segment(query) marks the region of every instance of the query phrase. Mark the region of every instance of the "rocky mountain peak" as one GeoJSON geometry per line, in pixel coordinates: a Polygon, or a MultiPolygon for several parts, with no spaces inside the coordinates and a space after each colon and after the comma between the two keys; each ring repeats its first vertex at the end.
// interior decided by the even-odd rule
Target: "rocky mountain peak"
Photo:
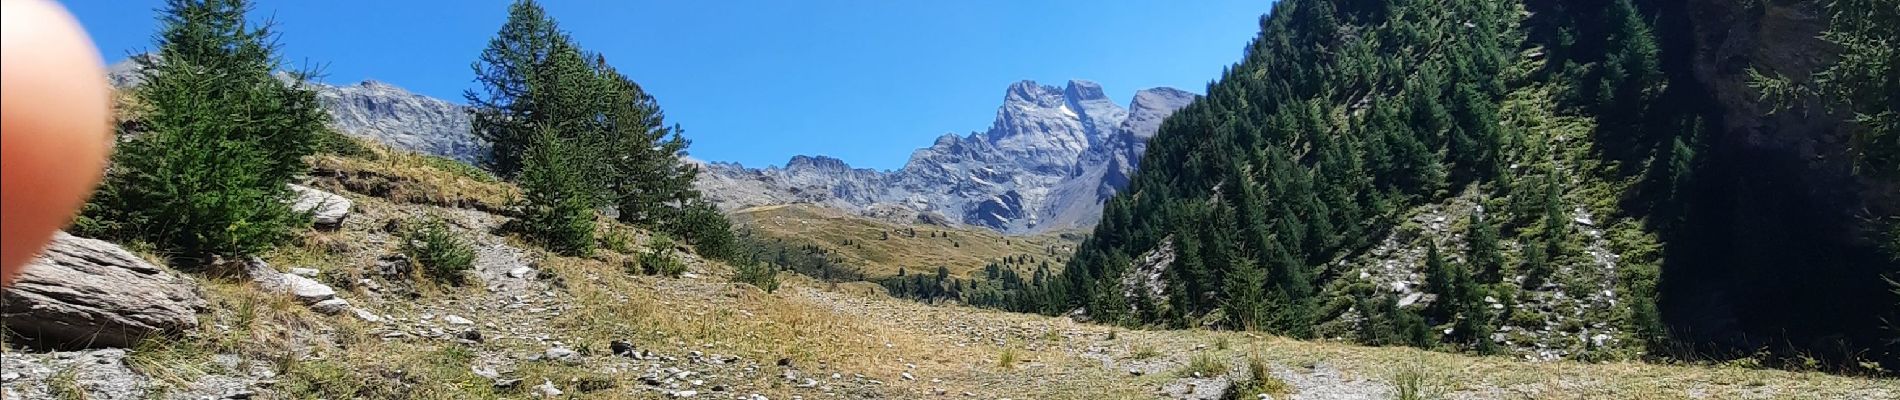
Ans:
{"type": "Polygon", "coordinates": [[[1058,107],[1066,103],[1063,90],[1052,86],[1043,85],[1031,80],[1024,80],[1012,84],[1006,89],[1005,106],[1018,105],[1028,108],[1049,108],[1058,107]]]}
{"type": "Polygon", "coordinates": [[[407,91],[389,83],[373,79],[368,79],[358,83],[357,86],[374,89],[385,90],[401,90],[407,94],[407,91]]]}
{"type": "Polygon", "coordinates": [[[1127,113],[1113,102],[1102,100],[1083,100],[1079,97],[1069,96],[1069,92],[1099,94],[1099,86],[1078,81],[1067,89],[1037,84],[1032,81],[1022,81],[1011,85],[991,127],[984,135],[994,155],[1029,169],[1048,172],[1073,170],[1084,151],[1102,144],[1106,135],[1103,128],[1117,126],[1127,113]]]}
{"type": "Polygon", "coordinates": [[[955,144],[964,139],[963,138],[953,133],[945,133],[937,138],[933,143],[933,146],[949,146],[955,144]]]}
{"type": "Polygon", "coordinates": [[[788,162],[785,169],[790,170],[807,170],[823,172],[836,172],[845,171],[851,169],[843,160],[827,156],[820,155],[818,156],[795,155],[788,162]]]}
{"type": "Polygon", "coordinates": [[[840,160],[822,156],[796,156],[783,168],[755,169],[716,167],[701,175],[700,189],[728,210],[769,204],[810,203],[871,215],[943,215],[959,223],[1010,232],[1031,232],[1078,227],[1093,223],[1106,194],[1120,189],[1132,164],[1129,154],[1139,155],[1139,147],[1164,117],[1193,99],[1192,93],[1166,88],[1143,90],[1129,103],[1139,108],[1143,123],[1128,124],[1134,115],[1108,96],[1099,83],[1073,79],[1060,88],[1026,80],[1010,84],[989,130],[965,136],[947,134],[937,137],[931,146],[917,150],[902,169],[887,172],[851,168],[840,160]],[[889,212],[896,207],[910,212],[889,212]]]}
{"type": "Polygon", "coordinates": [[[1079,114],[1091,148],[1101,147],[1104,141],[1114,133],[1114,128],[1127,118],[1128,111],[1122,108],[1106,95],[1101,86],[1093,81],[1081,80],[1070,80],[1064,91],[1070,107],[1079,114]]]}
{"type": "Polygon", "coordinates": [[[1124,120],[1123,131],[1145,136],[1139,138],[1145,141],[1157,132],[1162,121],[1169,116],[1193,102],[1199,96],[1190,92],[1168,87],[1159,87],[1137,91],[1130,104],[1128,117],[1124,120]]]}
{"type": "Polygon", "coordinates": [[[1064,94],[1071,102],[1092,101],[1090,100],[1111,101],[1098,83],[1086,80],[1069,80],[1064,90],[1064,94]]]}

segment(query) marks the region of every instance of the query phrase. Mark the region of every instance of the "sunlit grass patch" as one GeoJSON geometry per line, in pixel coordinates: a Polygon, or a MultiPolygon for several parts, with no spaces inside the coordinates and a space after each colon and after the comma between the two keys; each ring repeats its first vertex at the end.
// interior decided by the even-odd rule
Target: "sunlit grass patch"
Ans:
{"type": "Polygon", "coordinates": [[[384,145],[364,143],[374,156],[359,157],[330,154],[313,155],[307,159],[314,171],[311,175],[322,182],[365,195],[400,202],[475,209],[489,211],[505,211],[520,197],[519,189],[500,181],[486,172],[461,162],[409,152],[393,150],[384,145]]]}

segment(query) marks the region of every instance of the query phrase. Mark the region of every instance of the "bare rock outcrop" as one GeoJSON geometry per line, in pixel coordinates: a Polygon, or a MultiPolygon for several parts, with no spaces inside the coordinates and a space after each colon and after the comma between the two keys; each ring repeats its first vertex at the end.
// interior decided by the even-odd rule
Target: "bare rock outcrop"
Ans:
{"type": "Polygon", "coordinates": [[[339,227],[344,219],[348,216],[353,205],[352,201],[340,195],[301,185],[291,184],[290,188],[297,196],[292,203],[292,209],[299,212],[311,212],[314,225],[321,229],[334,229],[339,227]]]}
{"type": "Polygon", "coordinates": [[[112,243],[73,236],[62,232],[57,234],[41,255],[30,262],[13,285],[0,293],[0,317],[6,329],[26,339],[57,347],[128,347],[146,336],[180,331],[197,327],[196,312],[206,306],[194,280],[148,262],[112,243]]]}

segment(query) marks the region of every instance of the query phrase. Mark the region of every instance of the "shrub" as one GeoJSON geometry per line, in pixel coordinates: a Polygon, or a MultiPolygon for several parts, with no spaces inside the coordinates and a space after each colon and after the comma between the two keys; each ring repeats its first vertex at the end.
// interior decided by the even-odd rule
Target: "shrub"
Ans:
{"type": "Polygon", "coordinates": [[[643,272],[650,275],[660,275],[670,277],[677,277],[683,274],[687,268],[674,256],[673,243],[671,239],[663,235],[656,235],[649,241],[648,250],[639,255],[639,264],[643,272]]]}
{"type": "Polygon", "coordinates": [[[1200,352],[1191,356],[1188,364],[1181,372],[1181,376],[1196,377],[1211,377],[1226,374],[1229,370],[1229,366],[1221,361],[1213,355],[1205,352],[1200,352]]]}
{"type": "Polygon", "coordinates": [[[1159,351],[1152,346],[1146,345],[1142,345],[1134,350],[1130,356],[1131,359],[1140,360],[1152,359],[1161,355],[1159,351]]]}
{"type": "Polygon", "coordinates": [[[696,253],[704,257],[722,260],[733,260],[736,254],[735,241],[728,219],[710,203],[697,202],[683,209],[680,220],[670,231],[683,237],[688,243],[693,245],[696,253]]]}
{"type": "Polygon", "coordinates": [[[732,280],[736,282],[747,283],[764,290],[769,293],[774,292],[778,287],[777,275],[779,271],[768,263],[755,261],[739,263],[735,266],[736,270],[732,280]]]}
{"type": "Polygon", "coordinates": [[[1398,371],[1393,378],[1394,392],[1394,399],[1401,400],[1416,400],[1437,399],[1441,397],[1439,393],[1427,379],[1425,368],[1422,362],[1415,362],[1400,367],[1398,371]]]}
{"type": "Polygon", "coordinates": [[[466,282],[465,272],[472,269],[475,252],[470,242],[456,234],[444,221],[438,218],[430,217],[407,222],[402,236],[401,252],[420,267],[417,269],[433,280],[460,285],[466,282]]]}
{"type": "Polygon", "coordinates": [[[1221,398],[1231,400],[1248,400],[1255,399],[1264,394],[1276,398],[1286,398],[1293,390],[1292,386],[1285,381],[1271,374],[1265,361],[1257,357],[1251,357],[1247,364],[1247,376],[1234,376],[1233,383],[1221,398]]]}
{"type": "Polygon", "coordinates": [[[644,273],[651,275],[659,275],[669,277],[680,277],[685,271],[685,266],[671,255],[672,251],[651,250],[640,255],[639,262],[644,273]]]}
{"type": "Polygon", "coordinates": [[[633,254],[635,251],[635,239],[633,234],[626,229],[620,227],[615,225],[607,225],[605,229],[599,235],[601,246],[614,252],[625,254],[633,254]]]}

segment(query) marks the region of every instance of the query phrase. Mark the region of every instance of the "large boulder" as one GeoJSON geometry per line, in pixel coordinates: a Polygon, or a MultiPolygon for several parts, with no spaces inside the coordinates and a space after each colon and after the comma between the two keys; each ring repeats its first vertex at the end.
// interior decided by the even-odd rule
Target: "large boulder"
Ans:
{"type": "Polygon", "coordinates": [[[54,347],[129,347],[144,337],[196,328],[196,313],[206,306],[195,282],[168,269],[148,262],[112,243],[77,237],[60,231],[46,249],[26,267],[12,286],[0,291],[0,318],[6,329],[24,338],[54,347]]]}
{"type": "Polygon", "coordinates": [[[334,229],[340,227],[342,222],[349,214],[353,204],[350,200],[342,196],[302,185],[290,184],[289,188],[298,196],[292,203],[292,209],[299,212],[308,212],[312,214],[314,225],[319,228],[326,229],[334,229]]]}

